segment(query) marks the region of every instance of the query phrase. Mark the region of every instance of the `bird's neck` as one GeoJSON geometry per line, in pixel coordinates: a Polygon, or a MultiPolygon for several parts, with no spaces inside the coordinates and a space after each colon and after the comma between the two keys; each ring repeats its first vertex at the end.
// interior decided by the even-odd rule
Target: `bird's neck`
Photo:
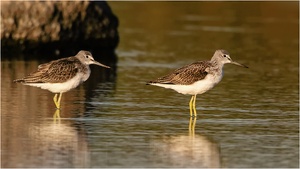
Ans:
{"type": "Polygon", "coordinates": [[[209,73],[210,74],[214,76],[218,76],[222,78],[223,74],[223,68],[224,64],[221,63],[216,60],[211,60],[210,62],[212,66],[210,67],[208,71],[209,73]]]}
{"type": "Polygon", "coordinates": [[[213,67],[217,68],[222,70],[224,65],[223,63],[213,59],[210,61],[213,67]]]}

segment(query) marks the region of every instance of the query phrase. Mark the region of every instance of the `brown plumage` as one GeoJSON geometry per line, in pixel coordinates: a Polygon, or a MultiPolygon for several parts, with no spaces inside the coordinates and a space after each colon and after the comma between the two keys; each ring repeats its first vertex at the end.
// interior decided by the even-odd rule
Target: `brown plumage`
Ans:
{"type": "Polygon", "coordinates": [[[164,76],[152,81],[150,81],[146,84],[157,83],[166,84],[185,85],[189,85],[197,81],[204,79],[207,74],[208,74],[207,69],[207,68],[211,66],[211,65],[210,61],[199,61],[188,65],[182,66],[184,67],[179,68],[172,72],[164,76]]]}
{"type": "Polygon", "coordinates": [[[82,65],[82,64],[78,58],[74,57],[67,57],[69,58],[64,58],[49,62],[49,63],[42,64],[38,66],[38,70],[31,73],[25,77],[21,79],[14,80],[14,82],[27,83],[62,83],[72,78],[80,71],[84,74],[87,70],[88,71],[86,67],[82,65]]]}

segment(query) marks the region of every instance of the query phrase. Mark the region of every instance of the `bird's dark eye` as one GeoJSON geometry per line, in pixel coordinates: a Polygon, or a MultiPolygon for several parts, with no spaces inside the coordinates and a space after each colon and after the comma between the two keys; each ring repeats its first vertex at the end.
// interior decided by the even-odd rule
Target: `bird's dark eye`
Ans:
{"type": "Polygon", "coordinates": [[[223,56],[224,57],[226,57],[225,53],[223,56]]]}
{"type": "Polygon", "coordinates": [[[86,58],[88,58],[88,55],[85,55],[86,58]]]}

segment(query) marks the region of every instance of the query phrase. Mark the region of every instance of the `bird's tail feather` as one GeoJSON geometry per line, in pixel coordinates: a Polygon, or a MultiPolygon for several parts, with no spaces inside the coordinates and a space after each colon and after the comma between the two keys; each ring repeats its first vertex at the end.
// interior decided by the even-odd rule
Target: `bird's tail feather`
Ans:
{"type": "Polygon", "coordinates": [[[24,83],[26,81],[23,79],[17,79],[12,81],[15,83],[24,83]]]}

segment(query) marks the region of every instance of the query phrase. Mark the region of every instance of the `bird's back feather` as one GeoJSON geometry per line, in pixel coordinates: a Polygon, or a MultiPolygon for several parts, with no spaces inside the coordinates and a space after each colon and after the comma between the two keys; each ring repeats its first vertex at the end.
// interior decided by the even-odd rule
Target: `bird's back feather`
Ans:
{"type": "Polygon", "coordinates": [[[152,84],[156,83],[165,84],[184,85],[188,85],[192,84],[197,81],[204,79],[208,73],[206,70],[211,64],[210,61],[199,61],[182,67],[177,69],[174,71],[168,74],[153,81],[150,81],[146,84],[152,84]]]}
{"type": "Polygon", "coordinates": [[[73,57],[67,57],[69,58],[64,58],[47,63],[39,65],[37,71],[31,73],[25,77],[21,79],[14,80],[14,82],[27,83],[61,83],[66,81],[74,77],[78,71],[78,67],[82,64],[81,63],[77,58],[73,57]]]}

